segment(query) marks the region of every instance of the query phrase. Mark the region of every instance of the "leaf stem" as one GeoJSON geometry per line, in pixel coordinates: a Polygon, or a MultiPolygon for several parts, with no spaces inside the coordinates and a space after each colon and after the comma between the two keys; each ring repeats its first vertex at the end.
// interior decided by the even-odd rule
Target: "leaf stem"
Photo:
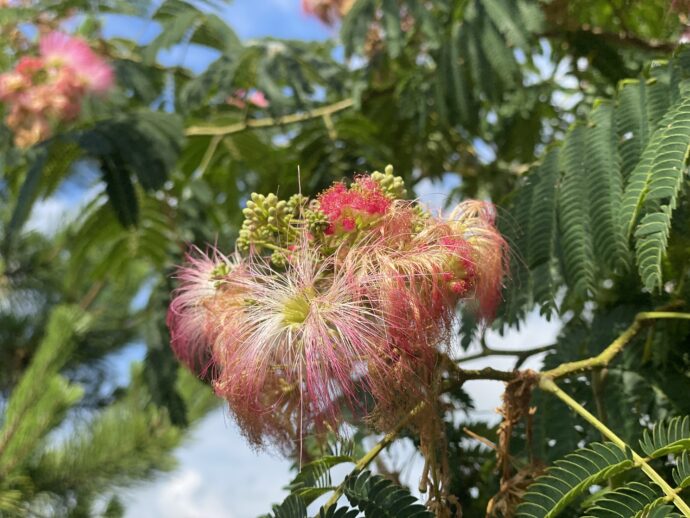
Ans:
{"type": "Polygon", "coordinates": [[[185,132],[186,136],[194,136],[213,135],[217,136],[238,133],[253,128],[266,128],[291,124],[318,118],[324,118],[338,112],[349,108],[354,105],[354,100],[350,99],[345,99],[329,105],[305,112],[301,112],[278,117],[272,117],[257,119],[250,119],[240,122],[224,126],[192,126],[187,128],[185,132]]]}
{"type": "Polygon", "coordinates": [[[623,450],[630,450],[635,463],[654,483],[658,485],[671,502],[682,512],[685,517],[690,517],[690,507],[662,477],[638,454],[633,450],[620,438],[603,423],[588,411],[581,405],[556,385],[553,380],[547,377],[542,377],[539,383],[539,387],[543,390],[551,393],[560,399],[600,432],[607,438],[623,450]]]}
{"type": "Polygon", "coordinates": [[[223,136],[217,135],[212,138],[206,151],[205,152],[203,157],[197,170],[197,176],[199,177],[203,176],[211,161],[216,151],[219,144],[223,136]]]}
{"type": "MultiPolygon", "coordinates": [[[[426,406],[426,402],[420,402],[399,422],[393,430],[388,433],[372,448],[363,456],[358,460],[350,474],[358,472],[364,469],[388,446],[395,440],[398,435],[407,424],[426,406]]],[[[348,477],[336,488],[331,496],[324,506],[324,509],[327,509],[334,505],[343,493],[348,477]]]]}
{"type": "Polygon", "coordinates": [[[645,322],[649,320],[668,319],[685,319],[690,320],[690,313],[671,312],[663,311],[653,311],[651,312],[644,312],[637,314],[632,324],[604,350],[599,355],[586,359],[572,362],[564,363],[553,369],[544,372],[540,375],[546,378],[555,379],[599,367],[604,367],[608,365],[639,332],[642,328],[645,322]]]}

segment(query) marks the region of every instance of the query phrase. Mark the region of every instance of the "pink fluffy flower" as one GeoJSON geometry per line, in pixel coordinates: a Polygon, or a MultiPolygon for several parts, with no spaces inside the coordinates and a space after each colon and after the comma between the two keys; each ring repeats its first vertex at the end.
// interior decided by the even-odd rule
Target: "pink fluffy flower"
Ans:
{"type": "Polygon", "coordinates": [[[229,284],[228,278],[234,283],[242,275],[243,267],[237,257],[228,258],[216,250],[207,255],[194,247],[187,256],[187,263],[179,269],[177,277],[180,282],[168,310],[167,321],[171,337],[171,346],[178,359],[197,373],[204,374],[211,365],[211,346],[217,324],[215,309],[218,305],[221,296],[226,299],[237,294],[228,288],[229,284]]]}
{"type": "Polygon", "coordinates": [[[390,420],[426,398],[436,398],[439,352],[447,348],[460,301],[474,303],[480,316],[491,319],[507,266],[507,246],[495,227],[493,206],[480,202],[463,202],[446,218],[424,215],[413,202],[394,201],[384,195],[379,185],[368,177],[360,177],[348,188],[338,183],[317,198],[335,232],[350,232],[348,219],[359,232],[357,240],[342,239],[338,248],[322,247],[304,231],[277,270],[265,258],[255,254],[230,260],[217,253],[210,255],[192,254],[180,272],[181,284],[170,307],[168,319],[174,351],[181,360],[197,372],[210,372],[216,392],[227,400],[240,428],[254,444],[288,445],[317,430],[338,430],[342,406],[360,411],[363,392],[371,395],[376,404],[376,413],[363,412],[385,429],[390,420]]]}
{"type": "Polygon", "coordinates": [[[40,56],[26,56],[21,58],[13,70],[0,75],[0,100],[11,105],[5,122],[15,133],[15,144],[20,147],[28,147],[49,137],[51,133],[51,126],[58,122],[74,120],[78,115],[84,95],[88,93],[103,93],[113,85],[113,72],[109,65],[91,50],[83,40],[57,32],[52,32],[42,37],[39,43],[40,56]]]}
{"type": "Polygon", "coordinates": [[[270,105],[265,95],[262,91],[254,91],[248,96],[248,101],[255,106],[261,108],[266,108],[270,105]]]}
{"type": "Polygon", "coordinates": [[[480,316],[486,319],[492,319],[499,303],[503,286],[502,282],[508,272],[509,266],[508,245],[498,230],[495,225],[496,214],[494,204],[473,200],[461,203],[451,212],[448,218],[449,225],[466,240],[472,251],[471,258],[475,280],[474,285],[473,298],[477,303],[480,316]]]}
{"type": "Polygon", "coordinates": [[[392,202],[384,193],[379,184],[367,176],[359,176],[348,190],[344,183],[337,183],[333,186],[319,195],[318,200],[320,209],[326,214],[330,223],[325,232],[329,235],[347,233],[359,228],[365,228],[385,214],[392,202]]]}
{"type": "Polygon", "coordinates": [[[26,56],[21,58],[13,70],[0,74],[0,100],[6,102],[10,102],[33,85],[34,75],[44,68],[43,59],[26,56]]]}
{"type": "Polygon", "coordinates": [[[249,258],[248,272],[239,283],[247,299],[241,305],[234,302],[223,307],[214,347],[214,360],[218,373],[215,383],[217,392],[227,399],[241,427],[253,441],[259,443],[266,437],[278,437],[280,431],[272,428],[266,417],[280,408],[290,408],[290,415],[286,417],[293,429],[305,432],[320,428],[326,423],[337,429],[339,408],[335,402],[341,398],[352,408],[358,408],[358,387],[373,386],[367,372],[383,372],[392,359],[387,343],[385,317],[356,284],[356,279],[344,264],[337,265],[333,255],[324,260],[314,248],[304,246],[295,252],[285,272],[279,275],[258,257],[249,258]],[[266,387],[283,387],[280,391],[266,391],[266,387]]]}
{"type": "Polygon", "coordinates": [[[361,277],[361,284],[374,292],[371,296],[384,308],[384,312],[393,323],[388,335],[397,348],[411,357],[423,359],[428,365],[432,365],[437,347],[448,338],[457,303],[464,299],[476,305],[480,316],[490,319],[500,297],[502,281],[507,268],[507,246],[494,225],[492,205],[478,202],[466,202],[457,206],[447,219],[429,217],[421,221],[409,204],[397,202],[380,221],[378,231],[352,249],[350,259],[361,277]]]}
{"type": "Polygon", "coordinates": [[[102,93],[111,88],[114,82],[114,77],[112,69],[101,57],[92,51],[87,42],[77,37],[70,36],[60,32],[51,32],[41,38],[39,45],[40,54],[50,66],[63,70],[66,69],[75,75],[77,79],[89,92],[102,93]]]}

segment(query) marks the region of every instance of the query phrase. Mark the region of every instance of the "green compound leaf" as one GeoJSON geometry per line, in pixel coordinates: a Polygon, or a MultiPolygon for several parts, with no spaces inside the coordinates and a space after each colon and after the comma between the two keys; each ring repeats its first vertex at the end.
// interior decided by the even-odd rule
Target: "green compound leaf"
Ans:
{"type": "Polygon", "coordinates": [[[368,470],[348,478],[344,492],[352,506],[357,506],[367,518],[431,518],[435,516],[407,490],[399,486],[379,475],[372,475],[368,470]]]}
{"type": "Polygon", "coordinates": [[[562,460],[556,461],[554,466],[548,469],[546,474],[530,485],[522,503],[518,508],[517,518],[551,518],[557,516],[576,498],[582,494],[591,486],[629,469],[633,466],[632,454],[630,450],[625,451],[614,444],[608,443],[593,443],[588,448],[584,448],[567,455],[562,460]]]}
{"type": "Polygon", "coordinates": [[[586,513],[582,518],[640,518],[647,515],[655,506],[654,504],[662,503],[663,501],[655,489],[649,485],[638,482],[631,482],[612,491],[608,491],[604,496],[596,500],[595,505],[588,509],[586,513]]]}
{"type": "Polygon", "coordinates": [[[690,416],[679,417],[671,418],[668,422],[661,421],[654,426],[651,432],[645,430],[643,438],[640,442],[641,448],[647,456],[654,458],[669,454],[690,450],[690,416]]]}

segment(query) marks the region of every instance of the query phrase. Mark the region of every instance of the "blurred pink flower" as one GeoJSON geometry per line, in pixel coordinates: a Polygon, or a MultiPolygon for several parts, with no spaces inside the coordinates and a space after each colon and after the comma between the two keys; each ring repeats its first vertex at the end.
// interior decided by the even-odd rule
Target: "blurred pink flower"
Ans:
{"type": "Polygon", "coordinates": [[[269,106],[269,102],[262,91],[254,91],[249,95],[248,100],[252,104],[260,108],[266,108],[269,106]]]}
{"type": "Polygon", "coordinates": [[[339,20],[346,15],[352,6],[355,0],[301,0],[302,10],[306,13],[315,16],[328,25],[333,25],[339,20]]]}
{"type": "Polygon", "coordinates": [[[255,90],[248,94],[246,90],[242,89],[237,89],[234,94],[226,99],[226,103],[232,106],[234,106],[240,109],[244,109],[248,102],[256,107],[264,109],[268,107],[270,103],[263,92],[258,90],[255,90]]]}
{"type": "Polygon", "coordinates": [[[13,70],[0,75],[0,100],[9,104],[10,109],[6,119],[7,125],[15,132],[15,144],[20,147],[28,147],[49,137],[52,123],[73,120],[79,115],[82,99],[86,93],[103,93],[113,85],[114,79],[112,70],[109,65],[89,48],[88,44],[81,39],[57,32],[52,32],[42,37],[39,43],[40,56],[25,56],[20,59],[13,70]]]}
{"type": "Polygon", "coordinates": [[[84,85],[87,91],[97,93],[102,93],[113,87],[114,77],[112,69],[100,56],[93,52],[86,41],[60,32],[51,32],[41,38],[39,45],[40,54],[45,60],[48,65],[62,71],[66,69],[75,74],[79,82],[84,85]]]}

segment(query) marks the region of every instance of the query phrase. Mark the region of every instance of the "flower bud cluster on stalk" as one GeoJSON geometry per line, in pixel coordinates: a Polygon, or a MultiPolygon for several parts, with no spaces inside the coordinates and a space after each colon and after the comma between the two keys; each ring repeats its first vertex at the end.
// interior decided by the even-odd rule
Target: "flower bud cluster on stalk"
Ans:
{"type": "Polygon", "coordinates": [[[113,85],[114,77],[112,69],[102,58],[92,51],[88,44],[80,38],[54,31],[40,36],[38,56],[23,56],[13,69],[0,75],[0,101],[8,105],[8,109],[5,121],[14,134],[14,142],[18,147],[27,148],[50,137],[55,124],[76,119],[80,112],[82,99],[89,94],[103,94],[113,85]]]}
{"type": "Polygon", "coordinates": [[[357,176],[352,183],[338,182],[312,199],[297,194],[284,201],[273,195],[252,194],[244,210],[245,219],[233,253],[190,251],[186,264],[179,269],[179,284],[169,308],[168,319],[173,349],[179,359],[198,374],[211,378],[217,394],[227,400],[238,424],[252,443],[287,447],[308,434],[340,429],[343,409],[372,420],[381,429],[423,399],[432,398],[438,381],[438,356],[448,342],[458,303],[464,301],[476,308],[481,317],[490,318],[498,300],[507,263],[507,245],[494,226],[494,206],[480,201],[463,201],[446,218],[433,215],[415,201],[407,201],[405,185],[389,165],[384,172],[357,176]]]}

